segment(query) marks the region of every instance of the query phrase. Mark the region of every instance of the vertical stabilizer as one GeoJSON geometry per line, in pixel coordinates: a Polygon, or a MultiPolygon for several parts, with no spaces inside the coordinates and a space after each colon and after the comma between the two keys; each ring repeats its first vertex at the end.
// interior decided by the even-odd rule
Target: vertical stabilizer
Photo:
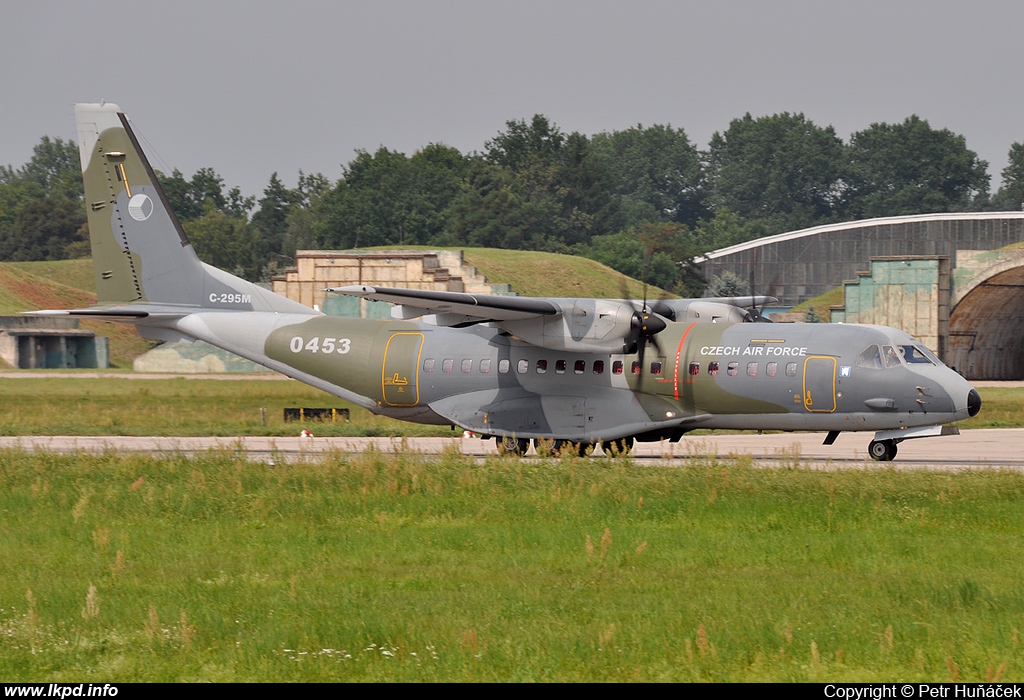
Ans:
{"type": "Polygon", "coordinates": [[[194,303],[190,290],[202,289],[203,268],[171,208],[124,115],[115,104],[76,104],[76,118],[98,299],[100,303],[134,303],[150,301],[185,304],[194,303]]]}
{"type": "Polygon", "coordinates": [[[98,301],[101,305],[144,304],[177,305],[206,309],[316,313],[312,310],[203,263],[199,259],[172,209],[126,117],[115,103],[77,104],[75,109],[98,301]]]}

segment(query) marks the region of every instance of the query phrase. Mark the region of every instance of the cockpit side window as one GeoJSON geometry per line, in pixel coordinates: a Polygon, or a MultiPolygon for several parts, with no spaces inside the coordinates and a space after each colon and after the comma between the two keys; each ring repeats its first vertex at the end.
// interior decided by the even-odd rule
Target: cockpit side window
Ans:
{"type": "Polygon", "coordinates": [[[879,347],[876,345],[871,345],[859,354],[855,365],[860,368],[877,369],[882,369],[884,368],[879,347]]]}

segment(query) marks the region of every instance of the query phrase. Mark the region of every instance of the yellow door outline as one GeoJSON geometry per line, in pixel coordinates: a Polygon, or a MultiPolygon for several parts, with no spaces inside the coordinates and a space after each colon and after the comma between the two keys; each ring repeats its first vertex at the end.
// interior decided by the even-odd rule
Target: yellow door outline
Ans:
{"type": "MultiPolygon", "coordinates": [[[[837,406],[836,391],[836,374],[837,362],[836,358],[829,356],[810,356],[805,359],[802,385],[803,403],[807,411],[814,412],[834,412],[837,406]],[[808,376],[812,360],[816,363],[821,362],[831,363],[831,391],[823,393],[815,389],[814,396],[808,384],[808,376]]],[[[822,367],[813,369],[814,375],[818,377],[816,384],[820,384],[822,367]]]]}
{"type": "Polygon", "coordinates": [[[382,397],[389,406],[414,406],[419,403],[418,384],[418,374],[424,338],[424,334],[419,332],[399,332],[391,335],[386,345],[382,365],[382,397]]]}

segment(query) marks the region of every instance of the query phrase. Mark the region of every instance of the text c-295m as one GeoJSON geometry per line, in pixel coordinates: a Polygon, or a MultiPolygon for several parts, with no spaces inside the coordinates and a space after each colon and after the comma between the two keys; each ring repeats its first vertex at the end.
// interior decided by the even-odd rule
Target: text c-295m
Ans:
{"type": "Polygon", "coordinates": [[[251,296],[247,294],[235,293],[211,293],[208,300],[212,303],[239,304],[246,304],[251,303],[251,296]]]}

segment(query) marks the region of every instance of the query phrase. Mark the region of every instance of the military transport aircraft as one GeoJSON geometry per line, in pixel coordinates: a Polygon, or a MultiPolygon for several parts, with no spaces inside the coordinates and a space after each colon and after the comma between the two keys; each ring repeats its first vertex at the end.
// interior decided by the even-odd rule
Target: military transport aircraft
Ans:
{"type": "Polygon", "coordinates": [[[910,335],[892,328],[854,325],[746,323],[755,317],[741,307],[765,304],[766,298],[647,301],[588,299],[528,298],[355,286],[332,291],[395,304],[391,321],[328,316],[200,262],[171,208],[125,116],[115,104],[77,104],[76,112],[98,302],[90,308],[35,313],[104,319],[134,324],[143,337],[164,340],[203,340],[375,412],[408,421],[458,426],[495,439],[501,451],[523,455],[532,440],[549,442],[553,451],[577,450],[584,455],[599,445],[609,454],[628,451],[635,440],[675,439],[696,428],[824,431],[829,445],[841,431],[876,431],[867,451],[876,460],[891,460],[904,439],[956,433],[948,423],[976,415],[982,403],[978,392],[910,335]]]}

